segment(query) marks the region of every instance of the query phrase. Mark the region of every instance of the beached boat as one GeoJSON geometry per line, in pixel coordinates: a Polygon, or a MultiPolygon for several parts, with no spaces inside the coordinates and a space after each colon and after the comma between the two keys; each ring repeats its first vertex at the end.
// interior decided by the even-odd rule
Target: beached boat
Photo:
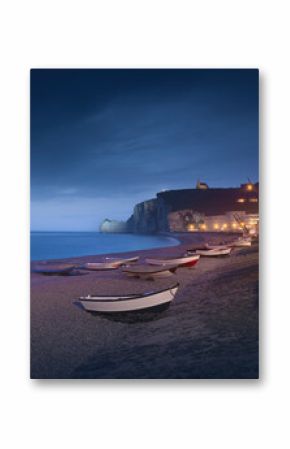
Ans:
{"type": "Polygon", "coordinates": [[[137,265],[130,267],[123,268],[121,271],[130,277],[135,277],[146,280],[171,276],[176,270],[178,267],[178,265],[169,264],[157,266],[151,265],[147,265],[137,265]]]}
{"type": "Polygon", "coordinates": [[[113,258],[107,257],[105,262],[87,263],[86,263],[81,267],[87,270],[92,270],[96,271],[105,270],[113,270],[118,268],[124,265],[130,264],[135,262],[138,261],[139,257],[137,256],[138,257],[126,258],[113,258]]]}
{"type": "Polygon", "coordinates": [[[89,295],[84,297],[80,297],[79,301],[85,309],[90,312],[109,313],[115,313],[148,310],[159,307],[162,305],[169,304],[174,298],[180,285],[177,283],[165,289],[153,291],[146,293],[122,295],[89,295]]]}
{"type": "Polygon", "coordinates": [[[118,258],[106,257],[106,261],[107,261],[110,263],[119,264],[120,266],[134,263],[138,261],[139,260],[139,256],[135,256],[137,257],[127,258],[118,258]]]}
{"type": "Polygon", "coordinates": [[[252,242],[251,243],[251,238],[241,238],[231,243],[230,246],[235,247],[250,247],[252,242]]]}
{"type": "Polygon", "coordinates": [[[207,243],[205,243],[205,244],[189,248],[187,251],[189,253],[193,253],[200,250],[219,250],[228,249],[230,246],[226,244],[216,245],[211,245],[207,243]]]}
{"type": "Polygon", "coordinates": [[[208,249],[221,250],[230,248],[230,245],[226,244],[221,244],[223,245],[207,245],[207,248],[205,249],[208,249]]]}
{"type": "Polygon", "coordinates": [[[118,262],[99,262],[97,263],[86,263],[79,268],[82,268],[88,270],[98,271],[109,270],[113,270],[118,268],[122,265],[118,262]]]}
{"type": "Polygon", "coordinates": [[[35,273],[37,273],[45,275],[67,275],[71,273],[72,271],[76,266],[75,264],[59,263],[44,263],[38,265],[34,267],[32,271],[35,273]]]}
{"type": "MultiPolygon", "coordinates": [[[[196,250],[195,253],[201,256],[212,257],[216,257],[230,255],[232,248],[226,247],[227,248],[215,249],[210,249],[196,250]]],[[[190,255],[190,252],[189,253],[190,255]]]]}
{"type": "Polygon", "coordinates": [[[170,264],[177,265],[177,267],[187,267],[189,268],[194,266],[198,261],[200,257],[200,255],[196,254],[193,255],[175,258],[159,259],[146,259],[146,262],[151,265],[166,265],[170,264]]]}

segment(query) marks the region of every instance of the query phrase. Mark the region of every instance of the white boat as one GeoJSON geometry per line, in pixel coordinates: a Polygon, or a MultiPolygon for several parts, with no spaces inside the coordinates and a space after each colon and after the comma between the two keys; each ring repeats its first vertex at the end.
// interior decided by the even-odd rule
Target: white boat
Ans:
{"type": "Polygon", "coordinates": [[[211,245],[207,243],[206,243],[202,245],[198,245],[194,247],[188,249],[187,252],[193,254],[197,251],[201,250],[205,250],[216,249],[216,250],[225,249],[229,248],[229,245],[225,244],[219,245],[211,245]]]}
{"type": "Polygon", "coordinates": [[[124,268],[121,271],[130,277],[135,277],[146,280],[171,276],[175,272],[179,265],[168,265],[170,264],[156,266],[152,265],[147,265],[137,265],[124,268]]]}
{"type": "Polygon", "coordinates": [[[189,268],[194,266],[198,261],[200,257],[200,255],[196,254],[193,255],[175,258],[159,259],[146,259],[146,262],[151,265],[166,265],[170,264],[171,265],[175,265],[179,267],[187,267],[189,268]]]}
{"type": "Polygon", "coordinates": [[[109,313],[129,312],[147,310],[156,308],[162,305],[169,304],[174,298],[177,292],[179,285],[177,282],[176,284],[161,290],[153,291],[146,293],[122,295],[89,295],[84,297],[80,297],[79,301],[86,311],[92,312],[109,313]]]}
{"type": "Polygon", "coordinates": [[[109,270],[113,270],[118,268],[122,265],[120,263],[112,262],[101,262],[97,263],[86,263],[79,268],[82,268],[88,270],[98,271],[109,270]]]}
{"type": "Polygon", "coordinates": [[[251,243],[251,239],[247,238],[243,238],[239,239],[231,243],[231,246],[236,247],[250,247],[252,242],[251,243]]]}
{"type": "Polygon", "coordinates": [[[106,257],[106,261],[108,261],[110,263],[119,264],[120,266],[129,264],[137,262],[139,260],[139,256],[135,256],[137,257],[127,258],[116,258],[106,257]]]}
{"type": "Polygon", "coordinates": [[[111,270],[116,269],[124,265],[130,264],[135,262],[138,261],[139,257],[137,256],[138,257],[127,258],[121,259],[123,258],[111,258],[107,257],[105,262],[87,263],[86,263],[81,267],[87,270],[101,271],[102,270],[111,270]]]}
{"type": "Polygon", "coordinates": [[[228,248],[215,249],[201,250],[196,250],[196,254],[200,255],[201,256],[213,257],[229,255],[231,252],[232,248],[228,248]]]}
{"type": "Polygon", "coordinates": [[[47,275],[67,275],[71,273],[72,271],[76,266],[75,264],[63,263],[48,263],[50,262],[46,263],[40,264],[34,267],[32,271],[36,273],[47,275]]]}
{"type": "Polygon", "coordinates": [[[210,249],[221,250],[230,248],[230,246],[225,244],[223,245],[207,245],[207,248],[205,249],[210,249]]]}

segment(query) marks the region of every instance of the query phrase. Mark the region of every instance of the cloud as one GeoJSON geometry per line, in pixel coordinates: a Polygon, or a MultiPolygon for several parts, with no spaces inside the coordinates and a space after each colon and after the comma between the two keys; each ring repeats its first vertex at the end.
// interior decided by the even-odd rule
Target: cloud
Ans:
{"type": "Polygon", "coordinates": [[[258,121],[255,80],[249,81],[249,76],[227,71],[107,71],[73,72],[67,71],[58,77],[55,73],[51,84],[49,74],[39,78],[39,90],[32,89],[31,186],[34,222],[39,225],[41,221],[37,214],[44,214],[51,226],[70,224],[75,220],[74,226],[82,226],[86,219],[88,228],[103,217],[126,219],[135,202],[151,197],[164,188],[171,189],[195,186],[196,178],[203,177],[209,184],[222,185],[235,185],[246,177],[257,178],[258,168],[258,121]],[[41,88],[43,81],[48,89],[44,94],[41,88]],[[52,219],[46,213],[44,204],[50,212],[52,219]],[[93,204],[99,204],[97,214],[93,204]],[[71,214],[69,218],[64,213],[71,214]]]}

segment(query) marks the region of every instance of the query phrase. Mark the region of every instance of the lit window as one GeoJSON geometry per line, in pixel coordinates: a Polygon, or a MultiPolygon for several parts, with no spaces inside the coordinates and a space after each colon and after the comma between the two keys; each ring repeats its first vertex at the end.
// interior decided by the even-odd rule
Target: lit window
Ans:
{"type": "Polygon", "coordinates": [[[251,198],[250,197],[249,202],[253,203],[257,203],[258,202],[258,198],[251,198]]]}
{"type": "Polygon", "coordinates": [[[253,189],[253,185],[251,184],[247,184],[246,188],[248,191],[252,191],[253,189]]]}
{"type": "Polygon", "coordinates": [[[201,224],[201,228],[202,230],[206,230],[207,227],[206,224],[201,224]]]}
{"type": "Polygon", "coordinates": [[[236,201],[239,203],[244,203],[245,201],[245,199],[244,198],[240,198],[236,201]]]}
{"type": "Polygon", "coordinates": [[[195,230],[195,226],[193,224],[189,224],[188,226],[188,230],[190,231],[194,231],[195,230]]]}

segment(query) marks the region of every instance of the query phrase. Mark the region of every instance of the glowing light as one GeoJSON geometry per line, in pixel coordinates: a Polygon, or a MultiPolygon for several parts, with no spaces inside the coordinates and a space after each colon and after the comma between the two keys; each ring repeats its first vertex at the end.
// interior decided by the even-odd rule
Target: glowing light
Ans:
{"type": "Polygon", "coordinates": [[[247,187],[246,187],[248,191],[252,191],[253,189],[253,185],[251,184],[247,184],[247,187]]]}
{"type": "Polygon", "coordinates": [[[250,197],[249,202],[255,203],[258,202],[258,199],[256,198],[251,198],[250,197]]]}
{"type": "Polygon", "coordinates": [[[195,230],[195,226],[193,224],[189,224],[188,226],[188,230],[190,231],[194,231],[195,230]]]}
{"type": "Polygon", "coordinates": [[[245,201],[245,199],[244,198],[240,198],[236,201],[239,203],[244,203],[245,201]]]}
{"type": "Polygon", "coordinates": [[[232,227],[235,229],[237,226],[237,224],[236,223],[232,223],[232,227]]]}
{"type": "Polygon", "coordinates": [[[206,230],[207,227],[206,224],[201,224],[201,229],[206,230]]]}
{"type": "Polygon", "coordinates": [[[214,224],[214,229],[219,229],[219,225],[218,224],[214,224]]]}

